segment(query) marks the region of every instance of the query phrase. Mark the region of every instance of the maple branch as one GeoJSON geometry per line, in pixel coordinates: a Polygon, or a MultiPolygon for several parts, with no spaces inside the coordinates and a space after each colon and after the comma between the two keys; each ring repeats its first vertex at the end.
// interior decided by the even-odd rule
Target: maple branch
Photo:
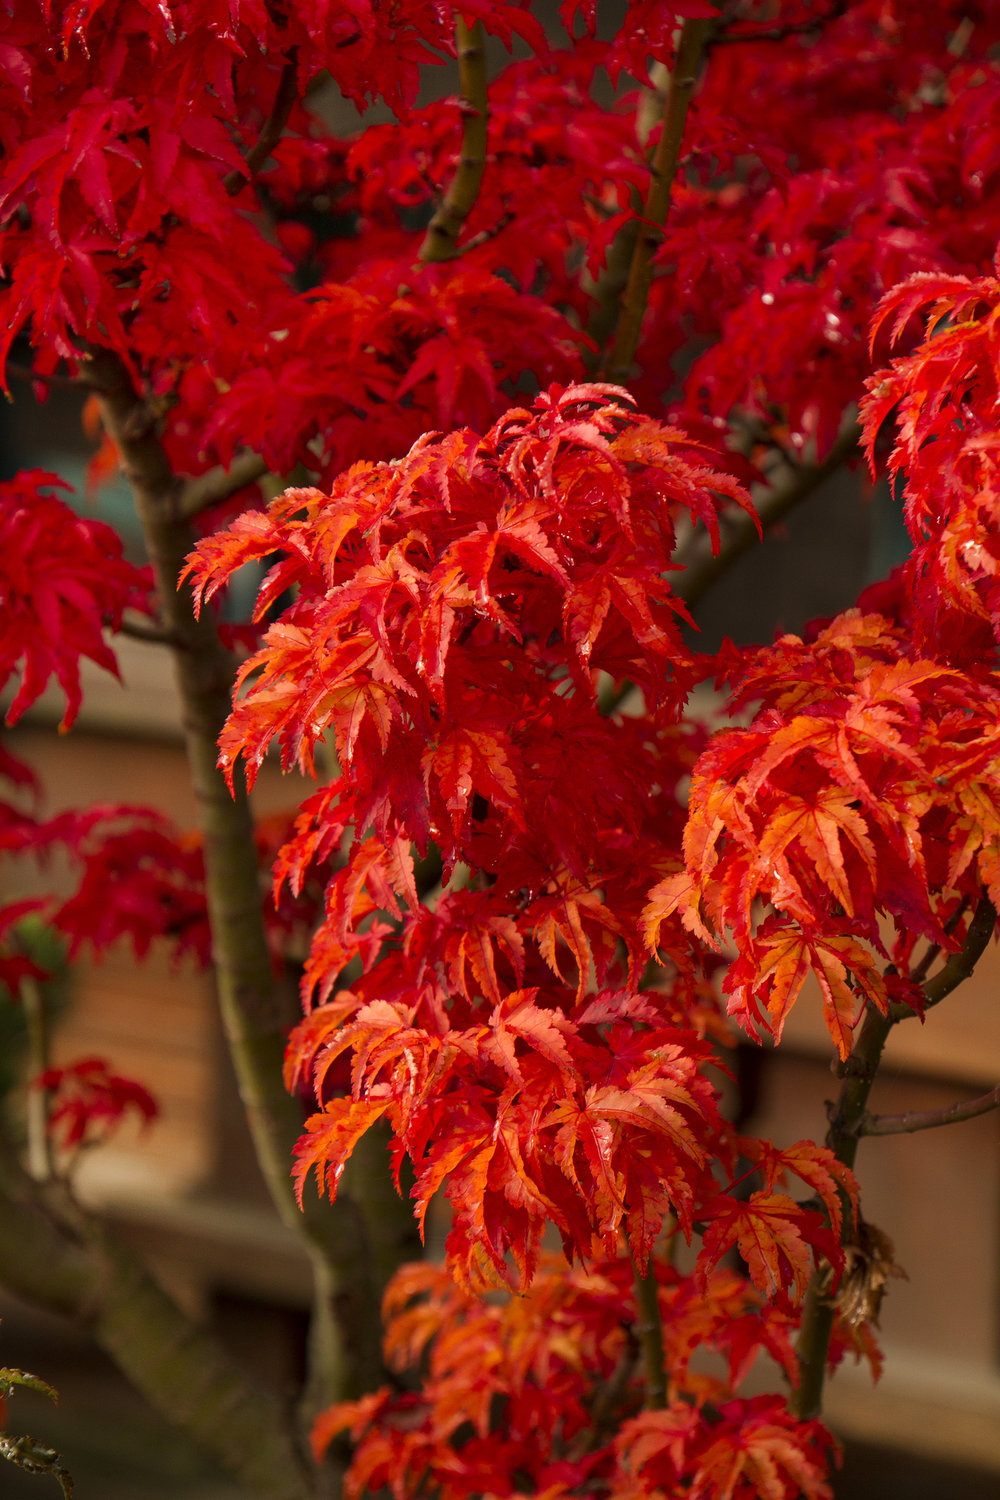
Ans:
{"type": "MultiPolygon", "coordinates": [[[[842,1164],[852,1169],[867,1116],[867,1104],[887,1038],[896,1022],[914,1013],[909,1006],[893,1005],[884,1016],[869,1002],[861,1029],[850,1056],[837,1068],[842,1081],[839,1097],[832,1110],[826,1144],[842,1164]]],[[[813,1275],[805,1297],[798,1344],[799,1383],[789,1399],[789,1411],[804,1421],[820,1413],[827,1358],[836,1310],[830,1297],[827,1277],[822,1270],[813,1275]]],[[[968,978],[985,950],[995,926],[996,913],[988,897],[982,897],[959,952],[952,955],[939,973],[924,983],[925,1004],[936,1004],[968,978]]]]}
{"type": "Polygon", "coordinates": [[[289,1176],[293,1149],[304,1125],[299,1104],[282,1086],[282,1066],[286,1031],[298,1006],[277,986],[265,937],[252,824],[245,787],[237,777],[232,796],[216,763],[218,738],[229,711],[234,664],[220,642],[211,610],[195,617],[190,589],[176,582],[195,541],[189,522],[176,513],[182,486],[121,360],[108,350],[94,350],[88,357],[102,390],[103,424],[117,446],[131,489],[158,585],[164,628],[171,634],[187,754],[203,827],[207,901],[221,1014],[260,1168],[281,1218],[302,1238],[313,1263],[316,1296],[314,1306],[315,1348],[322,1353],[313,1372],[312,1398],[317,1406],[375,1387],[383,1378],[378,1316],[381,1288],[375,1283],[369,1235],[378,1232],[378,1219],[366,1218],[347,1185],[333,1206],[308,1197],[300,1212],[289,1176]]]}
{"type": "MultiPolygon", "coordinates": [[[[826,1142],[840,1162],[853,1169],[858,1143],[857,1129],[865,1112],[868,1098],[893,1021],[869,1004],[860,1034],[849,1057],[838,1069],[843,1080],[837,1104],[832,1112],[826,1142]]],[[[827,1357],[836,1314],[824,1269],[813,1273],[804,1301],[797,1350],[800,1380],[789,1399],[789,1410],[801,1420],[811,1419],[820,1413],[827,1357]]]]}
{"type": "MultiPolygon", "coordinates": [[[[989,898],[983,895],[973,916],[961,948],[950,956],[940,970],[922,983],[924,1011],[938,1004],[971,976],[977,962],[984,952],[995,929],[997,914],[989,898]]],[[[918,1013],[904,1002],[890,1006],[890,1019],[894,1022],[908,1019],[918,1013]]]]}
{"type": "Polygon", "coordinates": [[[39,373],[15,361],[10,360],[6,361],[6,372],[23,381],[45,385],[54,388],[70,388],[97,391],[98,387],[86,379],[78,376],[39,373]]]}
{"type": "Polygon", "coordinates": [[[913,1133],[971,1119],[1000,1107],[1000,1084],[987,1093],[969,1101],[960,1101],[942,1108],[910,1111],[894,1115],[873,1115],[866,1112],[859,1123],[856,1133],[860,1136],[883,1136],[906,1133],[913,1133]]]}
{"type": "Polygon", "coordinates": [[[817,16],[801,22],[780,24],[764,28],[752,33],[729,33],[724,23],[709,44],[712,49],[719,45],[764,42],[779,42],[795,35],[814,35],[846,12],[848,0],[837,0],[825,16],[817,16]]]}
{"type": "Polygon", "coordinates": [[[8,1141],[0,1141],[0,1280],[18,1296],[86,1327],[151,1403],[214,1456],[251,1494],[265,1500],[316,1500],[313,1483],[291,1434],[281,1405],[231,1361],[219,1343],[182,1312],[131,1253],[124,1249],[100,1223],[82,1212],[59,1184],[35,1182],[21,1167],[8,1141]]]}
{"type": "Polygon", "coordinates": [[[634,1326],[626,1325],[623,1330],[625,1335],[625,1347],[614,1370],[596,1389],[590,1407],[589,1431],[583,1431],[568,1456],[577,1459],[615,1431],[619,1423],[622,1404],[639,1357],[639,1344],[634,1326]]]}
{"type": "Polygon", "coordinates": [[[228,468],[220,465],[199,476],[188,480],[178,494],[175,504],[175,511],[178,519],[192,519],[210,507],[227,499],[244,487],[262,478],[269,471],[266,461],[256,454],[248,451],[236,456],[228,468]]]}
{"type": "Polygon", "coordinates": [[[143,642],[171,646],[183,649],[182,642],[171,632],[155,624],[147,623],[143,620],[123,619],[117,629],[117,633],[143,642]]]}
{"type": "Polygon", "coordinates": [[[256,174],[265,163],[281,137],[298,94],[297,80],[298,68],[297,49],[293,47],[289,51],[278,86],[271,112],[264,124],[255,144],[247,153],[245,159],[245,170],[234,169],[223,178],[223,185],[229,196],[235,196],[256,174]]]}
{"type": "Polygon", "coordinates": [[[647,1410],[660,1410],[667,1406],[667,1393],[663,1331],[654,1263],[651,1255],[645,1273],[641,1274],[633,1261],[635,1294],[639,1319],[635,1330],[641,1347],[645,1374],[645,1406],[647,1410]]]}
{"type": "Polygon", "coordinates": [[[50,1035],[49,1020],[42,988],[35,977],[26,974],[19,987],[19,994],[27,1025],[30,1080],[26,1108],[27,1145],[29,1168],[32,1176],[41,1182],[52,1175],[52,1163],[49,1133],[49,1091],[33,1083],[50,1065],[50,1035]]]}
{"type": "MultiPolygon", "coordinates": [[[[618,320],[622,297],[627,284],[642,215],[642,200],[634,187],[630,192],[632,213],[613,238],[595,285],[592,289],[593,303],[586,330],[592,348],[583,353],[588,372],[594,373],[599,367],[618,320]]],[[[645,153],[652,129],[665,110],[671,72],[663,62],[657,60],[650,71],[649,83],[642,91],[636,113],[636,136],[638,144],[645,153]]],[[[588,195],[585,200],[602,215],[609,216],[615,210],[588,195]]]]}
{"type": "MultiPolygon", "coordinates": [[[[941,945],[935,942],[930,944],[918,964],[911,969],[909,975],[911,982],[922,985],[941,952],[941,945]]],[[[955,931],[968,908],[968,897],[964,897],[945,925],[944,931],[949,935],[955,931]]],[[[905,1019],[905,1015],[899,1014],[896,1019],[905,1019]]],[[[914,1010],[908,1014],[917,1014],[914,1010]]]]}
{"type": "Polygon", "coordinates": [[[455,23],[459,72],[459,93],[463,124],[460,157],[452,180],[428,226],[417,257],[421,263],[434,263],[456,258],[458,236],[476,201],[485,169],[488,120],[488,96],[483,26],[478,20],[470,27],[460,16],[455,23]]]}
{"type": "Polygon", "coordinates": [[[632,256],[627,285],[623,294],[612,349],[603,367],[603,377],[618,385],[627,383],[640,337],[653,273],[653,257],[664,236],[672,188],[678,167],[688,108],[697,80],[705,46],[716,24],[715,20],[687,19],[682,26],[673,67],[664,97],[662,130],[651,165],[651,180],[632,256]]]}
{"type": "MultiPolygon", "coordinates": [[[[754,518],[742,511],[729,519],[723,530],[718,553],[713,555],[709,535],[700,531],[693,539],[686,558],[679,558],[685,570],[675,586],[675,592],[693,608],[739,559],[758,545],[760,539],[754,518]]],[[[852,412],[826,456],[820,463],[804,465],[793,472],[785,483],[766,492],[758,501],[755,496],[756,515],[765,533],[808,498],[847,461],[857,447],[859,428],[852,412]]]]}

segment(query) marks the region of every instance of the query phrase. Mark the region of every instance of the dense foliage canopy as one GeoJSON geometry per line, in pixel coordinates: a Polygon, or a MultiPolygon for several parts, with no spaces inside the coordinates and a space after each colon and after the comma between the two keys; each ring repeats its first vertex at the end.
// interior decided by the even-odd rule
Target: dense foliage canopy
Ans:
{"type": "MultiPolygon", "coordinates": [[[[8,379],[79,382],[104,423],[98,473],[117,460],[132,485],[152,567],[133,567],[110,528],[70,510],[53,475],[27,472],[0,486],[0,661],[13,725],[55,677],[74,721],[83,656],[114,672],[110,634],[140,628],[175,650],[204,835],[183,837],[149,809],[106,806],[45,818],[31,771],[5,750],[2,848],[69,854],[81,873],[73,894],[0,909],[0,976],[14,995],[45,974],[18,936],[31,907],[79,948],[166,938],[219,973],[220,997],[258,1147],[290,1222],[289,1150],[316,1257],[348,1277],[333,1208],[347,1161],[368,1131],[389,1128],[394,1176],[422,1223],[435,1194],[451,1200],[446,1266],[405,1265],[385,1295],[387,1380],[376,1388],[348,1320],[311,1389],[315,1461],[353,1441],[346,1491],[396,1495],[824,1500],[835,1446],[818,1419],[823,1370],[850,1352],[879,1364],[873,1326],[891,1252],[862,1219],[851,1167],[880,1050],[892,1026],[938,1002],[973,968],[1000,907],[1000,537],[996,248],[1000,230],[1000,5],[892,0],[635,0],[608,19],[592,2],[543,8],[492,0],[330,0],[298,6],[250,0],[4,0],[0,33],[0,280],[8,379]],[[868,463],[903,495],[911,549],[905,564],[839,616],[752,649],[702,650],[695,625],[699,598],[791,505],[857,451],[859,410],[868,463]],[[828,1140],[780,1147],[737,1130],[723,1106],[724,1051],[735,1031],[776,1040],[811,975],[845,1079],[828,1140]],[[285,827],[251,830],[242,794],[271,750],[321,783],[285,827]],[[272,975],[311,933],[282,1091],[272,1079],[286,1035],[272,975]],[[252,628],[216,626],[215,598],[247,563],[262,576],[252,628]],[[323,121],[335,92],[362,108],[381,98],[394,114],[345,139],[323,121]],[[690,706],[705,683],[734,720],[714,733],[690,706]],[[744,1385],[761,1352],[779,1370],[772,1395],[744,1385]],[[517,52],[488,79],[485,35],[517,52]],[[428,78],[454,79],[460,94],[423,103],[428,78]]],[[[42,1077],[59,1161],[149,1098],[92,1058],[42,1077]]],[[[279,1494],[262,1458],[247,1481],[279,1494]]]]}

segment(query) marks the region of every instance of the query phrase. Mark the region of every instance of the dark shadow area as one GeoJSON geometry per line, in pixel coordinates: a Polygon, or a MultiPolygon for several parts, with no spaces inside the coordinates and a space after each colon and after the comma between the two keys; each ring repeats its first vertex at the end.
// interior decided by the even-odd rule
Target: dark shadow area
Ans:
{"type": "Polygon", "coordinates": [[[1000,1475],[980,1470],[974,1470],[911,1453],[854,1443],[845,1447],[843,1464],[834,1481],[835,1500],[996,1500],[1000,1492],[1000,1475]]]}
{"type": "MultiPolygon", "coordinates": [[[[4,1293],[0,1305],[0,1362],[27,1369],[58,1389],[58,1407],[36,1392],[17,1390],[7,1406],[5,1431],[12,1436],[26,1434],[57,1451],[74,1481],[74,1500],[249,1500],[243,1487],[228,1479],[199,1447],[179,1433],[132,1388],[109,1359],[87,1337],[62,1320],[30,1310],[4,1293]]],[[[224,1296],[213,1306],[210,1322],[228,1342],[236,1359],[278,1390],[294,1390],[299,1371],[303,1317],[224,1296]]],[[[0,1497],[4,1500],[59,1500],[59,1485],[51,1475],[25,1473],[0,1458],[0,1497]]]]}
{"type": "Polygon", "coordinates": [[[873,511],[870,496],[859,475],[844,470],[832,478],[767,536],[767,545],[754,548],[742,557],[696,609],[695,617],[702,633],[691,640],[696,649],[713,652],[727,635],[739,645],[766,644],[784,632],[800,633],[807,621],[833,615],[852,605],[872,576],[869,560],[873,542],[873,511]]]}

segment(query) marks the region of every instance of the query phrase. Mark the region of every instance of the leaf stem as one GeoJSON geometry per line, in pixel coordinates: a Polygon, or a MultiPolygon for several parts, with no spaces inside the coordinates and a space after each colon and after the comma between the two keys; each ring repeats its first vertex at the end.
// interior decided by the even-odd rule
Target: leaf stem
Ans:
{"type": "Polygon", "coordinates": [[[603,377],[614,383],[627,384],[640,337],[653,273],[653,256],[663,239],[669,208],[671,192],[678,166],[689,105],[695,88],[706,43],[716,23],[714,19],[687,19],[681,29],[672,72],[664,94],[663,126],[651,165],[651,180],[633,253],[627,284],[622,298],[613,345],[603,368],[603,377]]]}
{"type": "MultiPolygon", "coordinates": [[[[911,982],[922,985],[931,969],[941,952],[941,944],[931,942],[917,965],[910,969],[909,976],[911,982]]],[[[949,935],[954,932],[968,909],[969,902],[967,896],[961,902],[945,924],[944,931],[949,935]]]]}
{"type": "Polygon", "coordinates": [[[462,114],[462,137],[460,157],[450,184],[428,226],[417,257],[421,263],[437,263],[455,258],[459,252],[457,246],[459,234],[477,199],[485,169],[488,121],[488,98],[483,26],[478,20],[470,27],[460,16],[455,23],[459,72],[459,95],[462,114]]]}

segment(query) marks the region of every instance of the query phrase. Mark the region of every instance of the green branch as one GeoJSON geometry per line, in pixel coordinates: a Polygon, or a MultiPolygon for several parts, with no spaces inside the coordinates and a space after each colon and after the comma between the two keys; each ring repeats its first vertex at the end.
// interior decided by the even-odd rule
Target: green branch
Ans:
{"type": "Polygon", "coordinates": [[[211,610],[195,618],[189,588],[177,589],[177,579],[195,540],[189,523],[177,514],[183,484],[172,471],[150,415],[120,360],[108,351],[94,351],[87,362],[102,391],[102,416],[128,478],[160,594],[162,627],[172,641],[188,762],[203,828],[207,899],[220,1010],[261,1173],[283,1220],[305,1240],[316,1274],[316,1346],[323,1358],[311,1379],[311,1397],[316,1407],[375,1387],[383,1377],[379,1321],[380,1289],[373,1272],[369,1236],[379,1225],[364,1218],[347,1185],[334,1206],[309,1197],[303,1214],[296,1205],[290,1175],[293,1148],[302,1130],[301,1106],[283,1088],[282,1066],[287,1028],[297,1016],[297,998],[277,985],[265,936],[253,830],[247,795],[238,780],[232,797],[216,764],[218,738],[229,711],[233,674],[232,661],[220,643],[211,610]]]}
{"type": "MultiPolygon", "coordinates": [[[[593,302],[586,330],[592,346],[583,356],[591,375],[598,369],[614,332],[634,253],[643,207],[637,189],[630,192],[632,214],[620,228],[608,249],[601,272],[591,289],[593,302]]],[[[636,140],[644,153],[653,128],[665,111],[671,71],[659,60],[651,68],[648,86],[642,90],[636,114],[636,140]]],[[[590,199],[599,212],[612,212],[604,204],[590,199]]]]}
{"type": "Polygon", "coordinates": [[[627,384],[640,337],[653,273],[653,257],[663,239],[673,183],[677,172],[688,109],[696,85],[704,50],[716,21],[688,19],[681,30],[672,72],[664,94],[663,126],[651,165],[651,181],[633,251],[627,284],[622,298],[613,345],[603,367],[603,377],[614,383],[627,384]]]}
{"type": "Polygon", "coordinates": [[[456,23],[460,105],[462,114],[462,140],[459,160],[452,180],[429,224],[418,254],[418,261],[425,263],[448,261],[458,254],[457,243],[461,230],[477,199],[486,164],[488,117],[488,99],[483,27],[478,20],[470,27],[459,17],[456,23]]]}
{"type": "Polygon", "coordinates": [[[50,1066],[49,1018],[42,988],[37,979],[28,975],[20,983],[19,994],[27,1026],[29,1087],[26,1104],[27,1151],[30,1173],[40,1182],[52,1176],[51,1144],[49,1134],[49,1091],[35,1082],[50,1066]]]}
{"type": "MultiPolygon", "coordinates": [[[[878,1067],[884,1046],[893,1022],[869,1005],[859,1038],[841,1071],[844,1080],[831,1121],[826,1143],[845,1166],[853,1167],[858,1143],[857,1132],[878,1067]]],[[[788,1400],[791,1412],[801,1420],[813,1418],[820,1413],[827,1357],[835,1319],[835,1308],[829,1297],[828,1278],[823,1270],[813,1274],[804,1301],[797,1350],[800,1381],[788,1400]]]]}

